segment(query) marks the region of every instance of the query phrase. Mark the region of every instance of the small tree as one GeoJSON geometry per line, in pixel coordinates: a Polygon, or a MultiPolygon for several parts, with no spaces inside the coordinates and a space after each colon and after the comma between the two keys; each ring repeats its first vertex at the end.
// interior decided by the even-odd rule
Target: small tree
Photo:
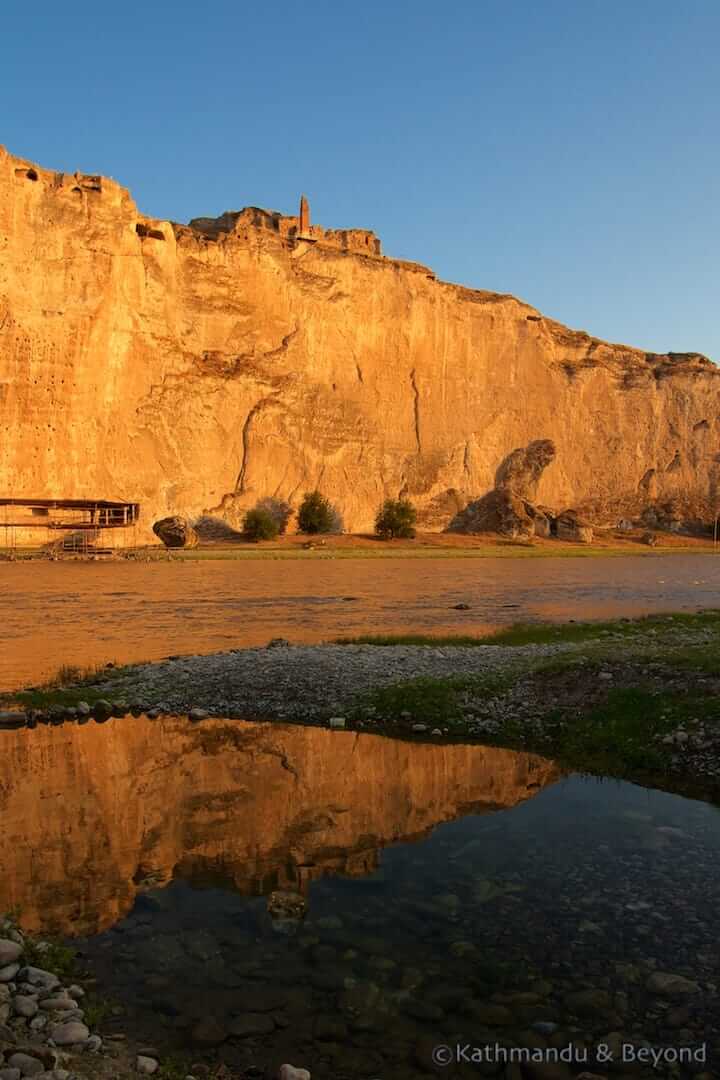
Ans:
{"type": "Polygon", "coordinates": [[[318,490],[305,494],[298,512],[298,527],[300,532],[310,534],[328,533],[334,531],[337,527],[337,514],[329,501],[318,490]]]}
{"type": "Polygon", "coordinates": [[[245,515],[243,523],[243,535],[245,539],[254,542],[274,539],[278,536],[279,530],[278,524],[274,517],[266,509],[256,508],[248,511],[245,515]]]}
{"type": "Polygon", "coordinates": [[[292,509],[286,501],[273,497],[265,497],[257,503],[255,509],[267,512],[277,525],[279,534],[283,536],[286,532],[288,523],[293,513],[292,509]]]}
{"type": "Polygon", "coordinates": [[[413,538],[415,534],[415,525],[417,514],[415,509],[408,499],[393,500],[388,498],[383,504],[376,517],[375,526],[375,531],[382,539],[405,538],[413,538]]]}

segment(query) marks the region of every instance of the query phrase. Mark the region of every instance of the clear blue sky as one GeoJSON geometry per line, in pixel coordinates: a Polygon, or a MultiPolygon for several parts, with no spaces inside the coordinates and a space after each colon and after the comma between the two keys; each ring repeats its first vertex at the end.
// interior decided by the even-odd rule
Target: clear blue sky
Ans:
{"type": "Polygon", "coordinates": [[[605,338],[658,351],[698,350],[720,361],[720,8],[719,0],[431,0],[313,0],[262,4],[223,0],[124,0],[119,4],[4,0],[1,19],[0,140],[10,151],[55,169],[103,172],[130,187],[142,212],[179,221],[254,204],[293,213],[301,190],[309,195],[313,220],[330,227],[372,227],[380,234],[387,254],[426,262],[445,280],[516,294],[562,322],[605,338]]]}

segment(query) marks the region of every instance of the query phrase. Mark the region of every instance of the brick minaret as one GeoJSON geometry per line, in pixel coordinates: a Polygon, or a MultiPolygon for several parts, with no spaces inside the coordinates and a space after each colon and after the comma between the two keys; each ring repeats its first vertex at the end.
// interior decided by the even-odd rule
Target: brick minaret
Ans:
{"type": "Polygon", "coordinates": [[[300,200],[299,225],[299,234],[302,236],[310,233],[310,216],[308,200],[303,193],[300,200]]]}

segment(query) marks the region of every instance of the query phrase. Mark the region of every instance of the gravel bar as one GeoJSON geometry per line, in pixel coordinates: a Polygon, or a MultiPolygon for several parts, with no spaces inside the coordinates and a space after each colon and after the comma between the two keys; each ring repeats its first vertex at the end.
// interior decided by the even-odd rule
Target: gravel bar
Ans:
{"type": "Polygon", "coordinates": [[[527,667],[529,661],[544,659],[562,652],[577,651],[578,645],[568,643],[514,647],[488,646],[460,647],[333,645],[297,646],[271,643],[268,647],[236,650],[220,654],[179,657],[162,662],[135,666],[119,673],[106,681],[94,684],[94,688],[147,710],[159,709],[163,712],[186,712],[198,708],[212,715],[272,719],[313,719],[343,711],[361,694],[388,685],[422,677],[483,676],[527,667]]]}

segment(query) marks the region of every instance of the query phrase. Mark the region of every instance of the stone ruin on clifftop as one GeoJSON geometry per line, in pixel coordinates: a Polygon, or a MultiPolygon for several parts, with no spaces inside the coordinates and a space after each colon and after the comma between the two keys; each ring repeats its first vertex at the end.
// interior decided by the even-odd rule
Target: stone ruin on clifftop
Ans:
{"type": "Polygon", "coordinates": [[[358,229],[344,229],[328,230],[310,223],[309,202],[303,193],[300,200],[299,214],[286,216],[276,211],[270,211],[256,207],[247,207],[239,211],[227,211],[217,218],[195,218],[190,220],[189,227],[210,238],[215,238],[220,233],[230,233],[248,238],[247,229],[265,230],[290,241],[302,241],[320,243],[324,246],[356,254],[382,256],[380,239],[371,231],[358,229]]]}

